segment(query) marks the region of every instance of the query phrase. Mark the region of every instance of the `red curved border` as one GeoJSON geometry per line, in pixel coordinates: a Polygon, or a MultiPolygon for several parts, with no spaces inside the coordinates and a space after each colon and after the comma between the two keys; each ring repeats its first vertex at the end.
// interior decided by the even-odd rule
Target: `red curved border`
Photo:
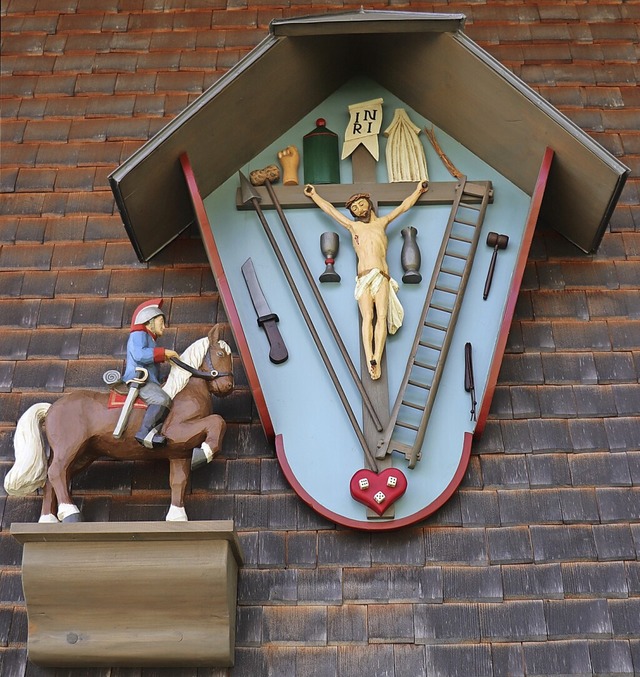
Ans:
{"type": "Polygon", "coordinates": [[[232,330],[256,406],[265,434],[269,440],[273,440],[275,433],[264,396],[237,310],[227,279],[204,205],[188,155],[184,152],[180,157],[180,161],[202,237],[203,242],[223,305],[232,330]]]}
{"type": "Polygon", "coordinates": [[[446,503],[462,481],[469,462],[473,437],[473,433],[467,432],[464,435],[461,459],[453,477],[445,489],[436,499],[419,511],[404,518],[381,521],[373,520],[367,522],[354,520],[338,514],[328,509],[312,498],[299,482],[293,472],[288,462],[284,448],[283,434],[276,435],[275,439],[276,453],[283,472],[289,483],[301,499],[315,511],[331,521],[344,526],[365,531],[374,531],[378,532],[389,531],[411,525],[428,517],[446,503]]]}
{"type": "Polygon", "coordinates": [[[508,298],[491,364],[489,370],[486,389],[480,406],[474,436],[478,438],[482,435],[486,422],[495,390],[521,285],[532,241],[547,183],[554,154],[553,150],[547,147],[541,164],[533,194],[525,229],[524,236],[509,292],[508,298]]]}

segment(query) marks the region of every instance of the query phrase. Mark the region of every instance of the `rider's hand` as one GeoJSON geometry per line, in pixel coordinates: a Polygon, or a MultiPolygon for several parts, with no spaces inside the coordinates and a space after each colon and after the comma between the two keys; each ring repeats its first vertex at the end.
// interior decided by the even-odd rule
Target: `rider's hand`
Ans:
{"type": "Polygon", "coordinates": [[[165,361],[169,361],[172,357],[179,358],[179,353],[173,350],[169,349],[165,349],[165,361]]]}

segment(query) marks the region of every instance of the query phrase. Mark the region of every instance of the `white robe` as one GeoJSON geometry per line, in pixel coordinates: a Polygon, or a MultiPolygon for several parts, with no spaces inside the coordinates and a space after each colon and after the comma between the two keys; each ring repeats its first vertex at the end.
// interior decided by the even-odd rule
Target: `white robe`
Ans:
{"type": "Polygon", "coordinates": [[[387,330],[389,334],[394,334],[402,325],[404,317],[404,311],[397,295],[399,285],[393,278],[387,277],[377,268],[374,268],[365,274],[356,278],[355,299],[359,300],[366,291],[374,298],[383,282],[389,284],[389,299],[387,315],[387,330]]]}

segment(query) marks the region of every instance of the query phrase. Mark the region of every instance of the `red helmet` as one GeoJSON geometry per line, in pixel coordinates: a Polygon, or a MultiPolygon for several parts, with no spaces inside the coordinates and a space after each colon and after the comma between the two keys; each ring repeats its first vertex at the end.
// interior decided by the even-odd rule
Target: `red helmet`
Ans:
{"type": "Polygon", "coordinates": [[[137,307],[133,314],[131,325],[131,331],[143,330],[147,322],[158,316],[166,317],[161,308],[163,302],[163,298],[156,298],[144,302],[137,307]]]}

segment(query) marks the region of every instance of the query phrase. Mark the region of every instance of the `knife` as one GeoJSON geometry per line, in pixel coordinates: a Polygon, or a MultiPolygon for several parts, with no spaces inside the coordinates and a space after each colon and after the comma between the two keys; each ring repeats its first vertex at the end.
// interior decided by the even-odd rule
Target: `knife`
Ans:
{"type": "Polygon", "coordinates": [[[264,296],[253,265],[252,259],[249,257],[241,267],[241,270],[244,278],[255,310],[257,315],[257,322],[259,326],[263,328],[267,336],[270,346],[269,358],[272,363],[277,364],[284,363],[288,358],[288,351],[276,323],[280,321],[276,313],[272,313],[264,296]]]}

